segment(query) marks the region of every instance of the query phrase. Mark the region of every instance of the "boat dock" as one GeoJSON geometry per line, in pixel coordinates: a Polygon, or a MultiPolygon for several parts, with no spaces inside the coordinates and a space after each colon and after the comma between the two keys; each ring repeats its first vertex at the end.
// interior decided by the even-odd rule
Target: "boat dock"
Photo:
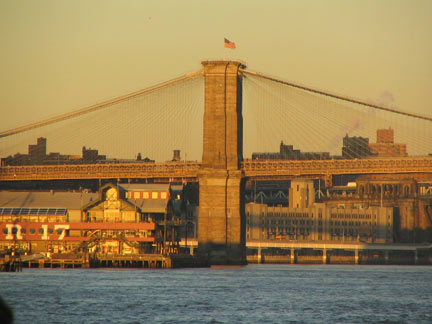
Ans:
{"type": "Polygon", "coordinates": [[[24,268],[37,268],[46,269],[59,268],[63,269],[86,268],[138,268],[161,269],[188,267],[209,267],[208,260],[194,256],[183,254],[174,254],[170,255],[156,254],[131,254],[127,255],[109,254],[96,254],[90,255],[82,253],[70,253],[68,254],[62,254],[44,255],[40,254],[27,256],[17,256],[13,257],[6,255],[0,258],[0,271],[20,271],[24,268]]]}

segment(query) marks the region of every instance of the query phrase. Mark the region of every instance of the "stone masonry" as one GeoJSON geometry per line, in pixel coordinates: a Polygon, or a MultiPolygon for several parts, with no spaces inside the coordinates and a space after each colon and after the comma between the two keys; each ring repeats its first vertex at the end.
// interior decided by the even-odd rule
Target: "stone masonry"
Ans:
{"type": "Polygon", "coordinates": [[[212,265],[246,264],[245,238],[245,219],[243,195],[244,189],[244,180],[240,165],[243,158],[242,145],[243,124],[242,117],[242,95],[241,76],[238,69],[244,67],[240,62],[230,61],[203,61],[205,80],[205,102],[203,152],[202,167],[198,175],[200,198],[198,228],[199,254],[208,257],[212,265]]]}

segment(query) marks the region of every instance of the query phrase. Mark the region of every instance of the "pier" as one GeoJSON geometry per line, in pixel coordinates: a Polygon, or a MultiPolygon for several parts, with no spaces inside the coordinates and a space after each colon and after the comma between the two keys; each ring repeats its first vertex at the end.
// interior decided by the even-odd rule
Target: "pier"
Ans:
{"type": "MultiPolygon", "coordinates": [[[[352,265],[367,264],[432,265],[432,244],[376,244],[354,243],[325,243],[269,241],[246,241],[247,253],[247,259],[248,263],[268,264],[354,264],[352,265]]],[[[198,246],[198,241],[189,239],[187,241],[181,240],[180,246],[189,248],[192,254],[198,246]]]]}
{"type": "Polygon", "coordinates": [[[11,272],[20,271],[24,268],[55,269],[54,268],[66,269],[85,268],[135,268],[158,269],[163,269],[183,267],[205,267],[209,266],[208,260],[195,256],[184,254],[173,254],[169,255],[155,254],[133,254],[129,255],[111,254],[97,254],[90,256],[87,254],[80,253],[72,254],[62,254],[46,256],[38,254],[36,255],[17,257],[6,255],[0,258],[0,272],[11,272]]]}

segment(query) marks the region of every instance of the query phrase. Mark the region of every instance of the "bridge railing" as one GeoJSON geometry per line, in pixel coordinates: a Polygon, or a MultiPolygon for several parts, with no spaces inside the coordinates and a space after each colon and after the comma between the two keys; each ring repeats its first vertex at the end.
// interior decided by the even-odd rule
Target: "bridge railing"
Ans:
{"type": "Polygon", "coordinates": [[[95,179],[118,178],[195,178],[200,167],[201,162],[173,162],[157,163],[146,162],[142,163],[120,163],[98,164],[76,164],[54,165],[9,166],[0,167],[0,181],[27,180],[44,180],[67,179],[95,179]]]}
{"type": "MultiPolygon", "coordinates": [[[[137,178],[196,178],[202,162],[174,162],[154,163],[150,162],[134,163],[81,164],[50,165],[6,166],[0,167],[0,181],[29,180],[81,179],[137,178]]],[[[242,163],[242,169],[246,177],[297,176],[327,176],[337,174],[380,174],[423,173],[432,174],[432,157],[409,157],[407,158],[382,158],[339,160],[257,160],[245,159],[242,163]]]]}
{"type": "Polygon", "coordinates": [[[407,158],[381,158],[359,159],[333,160],[255,160],[247,159],[242,162],[242,167],[247,177],[259,176],[284,175],[321,175],[344,174],[377,174],[400,173],[432,173],[432,157],[409,157],[407,158]]]}

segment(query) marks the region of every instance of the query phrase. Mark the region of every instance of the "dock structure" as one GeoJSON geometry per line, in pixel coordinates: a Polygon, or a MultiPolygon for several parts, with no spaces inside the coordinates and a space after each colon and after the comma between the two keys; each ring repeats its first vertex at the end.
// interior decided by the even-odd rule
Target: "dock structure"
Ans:
{"type": "Polygon", "coordinates": [[[142,255],[101,255],[97,256],[96,262],[92,265],[95,267],[105,267],[128,268],[172,268],[172,260],[170,256],[166,256],[159,254],[144,254],[142,255]]]}
{"type": "Polygon", "coordinates": [[[0,258],[0,272],[20,272],[22,269],[22,263],[19,257],[8,255],[6,255],[2,257],[4,258],[0,258]]]}
{"type": "MultiPolygon", "coordinates": [[[[397,264],[426,265],[432,265],[432,244],[428,243],[424,244],[376,244],[354,243],[306,242],[274,241],[246,241],[247,253],[247,263],[303,264],[397,264]]],[[[191,239],[180,241],[180,247],[187,248],[193,253],[198,247],[198,241],[191,239]]]]}
{"type": "Polygon", "coordinates": [[[113,254],[97,254],[91,255],[80,253],[73,254],[69,253],[64,255],[59,254],[47,256],[40,254],[13,258],[9,256],[5,256],[0,259],[0,270],[8,272],[13,271],[20,271],[24,268],[30,268],[51,269],[58,268],[63,269],[86,268],[136,268],[159,269],[163,269],[183,267],[209,267],[208,260],[199,257],[186,254],[173,254],[169,255],[157,254],[131,254],[127,255],[113,254]]]}

